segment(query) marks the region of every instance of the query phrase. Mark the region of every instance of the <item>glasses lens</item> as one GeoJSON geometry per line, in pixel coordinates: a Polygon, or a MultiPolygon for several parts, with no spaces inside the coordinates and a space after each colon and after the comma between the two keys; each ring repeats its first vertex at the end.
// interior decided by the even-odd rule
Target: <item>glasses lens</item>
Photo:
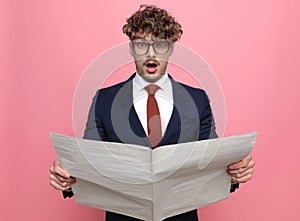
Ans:
{"type": "Polygon", "coordinates": [[[152,43],[142,42],[133,42],[133,49],[136,55],[144,55],[149,52],[148,51],[151,44],[153,48],[155,52],[155,53],[160,54],[164,54],[168,53],[169,49],[169,42],[167,41],[156,41],[152,43]]]}
{"type": "Polygon", "coordinates": [[[135,42],[134,44],[133,42],[133,46],[134,52],[138,55],[143,55],[147,53],[149,46],[149,44],[144,42],[135,42]]]}
{"type": "Polygon", "coordinates": [[[156,41],[158,42],[154,42],[153,45],[154,49],[156,52],[156,53],[160,54],[164,54],[168,52],[169,50],[169,42],[167,41],[156,41]]]}

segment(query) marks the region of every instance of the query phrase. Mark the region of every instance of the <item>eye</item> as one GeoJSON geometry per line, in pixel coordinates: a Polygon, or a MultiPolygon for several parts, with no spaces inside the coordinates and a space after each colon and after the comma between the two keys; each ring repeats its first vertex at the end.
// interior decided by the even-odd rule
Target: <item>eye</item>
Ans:
{"type": "Polygon", "coordinates": [[[147,47],[147,44],[143,42],[139,42],[137,43],[134,44],[139,48],[142,49],[147,47]]]}
{"type": "Polygon", "coordinates": [[[159,48],[166,48],[168,45],[169,44],[165,41],[158,41],[160,42],[155,42],[156,47],[159,48]]]}

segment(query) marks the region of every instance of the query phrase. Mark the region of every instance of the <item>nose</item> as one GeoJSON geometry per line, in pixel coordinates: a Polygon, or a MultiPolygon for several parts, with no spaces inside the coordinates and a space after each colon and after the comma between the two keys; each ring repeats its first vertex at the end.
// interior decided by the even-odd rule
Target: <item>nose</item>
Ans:
{"type": "Polygon", "coordinates": [[[150,58],[155,57],[155,52],[152,44],[151,46],[150,44],[149,49],[147,55],[147,57],[152,57],[150,58]]]}

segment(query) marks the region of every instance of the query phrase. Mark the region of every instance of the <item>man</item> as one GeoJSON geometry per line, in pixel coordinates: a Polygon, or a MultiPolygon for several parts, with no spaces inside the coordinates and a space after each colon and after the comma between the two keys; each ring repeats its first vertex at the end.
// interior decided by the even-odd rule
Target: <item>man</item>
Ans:
{"type": "MultiPolygon", "coordinates": [[[[84,137],[90,139],[135,144],[147,146],[154,148],[165,145],[208,139],[217,137],[213,118],[207,95],[203,90],[190,87],[175,81],[167,73],[168,60],[174,49],[174,44],[182,35],[181,25],[165,10],[152,6],[142,5],[139,10],[131,16],[123,27],[123,32],[130,38],[130,52],[134,59],[137,72],[126,81],[104,89],[100,89],[95,96],[90,110],[84,137]]],[[[244,183],[252,178],[254,163],[250,155],[240,161],[228,166],[228,173],[232,178],[231,192],[237,188],[239,183],[244,183]]],[[[62,190],[65,197],[72,196],[71,186],[77,180],[61,167],[58,161],[55,161],[50,170],[50,183],[56,190],[62,190]]],[[[167,219],[173,221],[181,220],[194,221],[198,220],[197,211],[193,210],[167,219]]],[[[138,220],[134,218],[110,212],[106,212],[106,221],[138,220]]]]}

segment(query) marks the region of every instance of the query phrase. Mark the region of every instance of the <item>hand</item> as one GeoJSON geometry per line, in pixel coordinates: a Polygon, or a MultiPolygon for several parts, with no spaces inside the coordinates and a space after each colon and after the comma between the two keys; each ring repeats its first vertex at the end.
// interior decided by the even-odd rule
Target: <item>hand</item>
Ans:
{"type": "Polygon", "coordinates": [[[56,189],[57,190],[61,190],[63,191],[68,190],[71,188],[71,184],[73,184],[77,181],[76,180],[73,176],[72,178],[69,173],[61,167],[60,163],[59,163],[56,159],[50,169],[50,177],[49,175],[50,181],[50,185],[56,189]]]}
{"type": "Polygon", "coordinates": [[[255,163],[254,162],[251,155],[248,155],[240,161],[229,165],[227,171],[228,174],[231,175],[232,178],[231,179],[232,183],[244,183],[248,181],[252,178],[254,170],[255,163]]]}

